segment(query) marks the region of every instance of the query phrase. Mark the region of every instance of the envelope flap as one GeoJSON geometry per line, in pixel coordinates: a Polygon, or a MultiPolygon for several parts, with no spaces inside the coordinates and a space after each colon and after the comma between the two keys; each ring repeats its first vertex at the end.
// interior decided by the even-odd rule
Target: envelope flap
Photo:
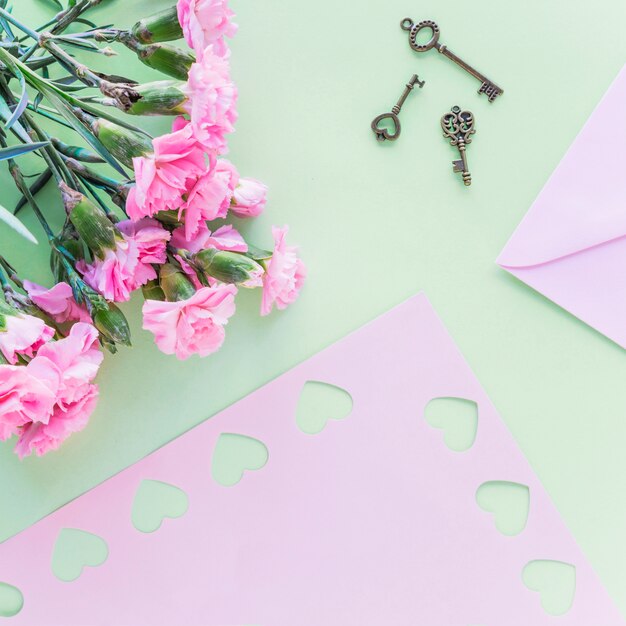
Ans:
{"type": "Polygon", "coordinates": [[[527,267],[548,262],[626,235],[626,66],[624,66],[580,132],[515,231],[497,260],[498,264],[507,267],[527,267]]]}

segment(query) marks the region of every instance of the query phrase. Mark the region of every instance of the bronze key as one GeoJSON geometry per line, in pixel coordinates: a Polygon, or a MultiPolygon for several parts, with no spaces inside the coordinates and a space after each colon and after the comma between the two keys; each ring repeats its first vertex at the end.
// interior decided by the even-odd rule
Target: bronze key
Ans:
{"type": "Polygon", "coordinates": [[[453,61],[477,79],[482,83],[477,93],[487,95],[490,102],[493,102],[497,96],[503,94],[503,90],[498,86],[468,64],[463,61],[446,47],[438,42],[440,33],[439,26],[433,21],[427,19],[416,24],[409,18],[404,18],[400,24],[402,29],[409,32],[409,44],[414,51],[421,52],[427,51],[434,47],[442,54],[453,61]],[[423,29],[428,29],[432,31],[432,36],[429,41],[424,44],[418,44],[417,39],[418,33],[423,29]]]}
{"type": "Polygon", "coordinates": [[[471,186],[471,175],[468,168],[466,152],[466,146],[472,142],[471,136],[476,132],[474,125],[474,116],[470,111],[462,110],[457,106],[453,106],[450,112],[443,115],[441,119],[441,125],[445,138],[449,140],[451,145],[458,148],[461,158],[452,162],[454,172],[462,174],[463,181],[465,186],[471,186]]]}

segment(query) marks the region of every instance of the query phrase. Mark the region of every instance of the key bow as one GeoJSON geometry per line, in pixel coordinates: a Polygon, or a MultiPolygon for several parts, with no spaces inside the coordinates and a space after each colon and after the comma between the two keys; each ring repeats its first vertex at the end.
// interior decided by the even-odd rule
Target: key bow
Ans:
{"type": "Polygon", "coordinates": [[[391,112],[392,113],[385,113],[377,116],[371,123],[371,127],[376,136],[377,140],[382,142],[386,140],[395,141],[401,133],[401,127],[399,119],[395,113],[391,112]],[[394,124],[391,134],[388,129],[383,127],[382,128],[378,125],[384,120],[391,120],[394,124]]]}

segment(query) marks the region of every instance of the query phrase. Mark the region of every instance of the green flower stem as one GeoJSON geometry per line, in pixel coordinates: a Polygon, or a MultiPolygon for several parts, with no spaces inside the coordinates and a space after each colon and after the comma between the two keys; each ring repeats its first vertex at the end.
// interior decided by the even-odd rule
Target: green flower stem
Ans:
{"type": "MultiPolygon", "coordinates": [[[[7,20],[35,40],[39,46],[47,50],[61,62],[74,70],[74,74],[82,81],[89,86],[99,86],[101,79],[84,65],[79,63],[59,46],[50,39],[52,33],[39,33],[24,25],[5,9],[0,8],[0,16],[7,20]]],[[[33,52],[32,46],[20,60],[25,61],[33,52]]]]}
{"type": "MultiPolygon", "coordinates": [[[[50,145],[38,151],[44,159],[58,183],[62,178],[61,174],[53,159],[56,152],[53,147],[50,145]]],[[[36,141],[45,136],[42,131],[37,132],[38,128],[34,122],[25,111],[22,116],[24,122],[27,127],[27,133],[32,141],[36,141]]],[[[7,104],[15,105],[16,101],[13,96],[3,75],[0,72],[0,96],[3,96],[7,104]]],[[[5,51],[0,49],[0,57],[5,51]]],[[[20,140],[24,141],[25,137],[20,136],[20,140]]]]}
{"type": "Polygon", "coordinates": [[[6,9],[0,8],[0,15],[8,22],[12,24],[25,33],[36,41],[40,40],[39,39],[39,33],[33,30],[29,27],[21,22],[10,13],[6,9]]]}
{"type": "Polygon", "coordinates": [[[81,176],[100,186],[105,187],[113,191],[118,191],[122,185],[122,183],[114,179],[98,173],[73,158],[62,155],[62,158],[68,167],[69,168],[81,176]]]}
{"type": "Polygon", "coordinates": [[[102,79],[91,71],[88,67],[80,63],[59,46],[48,38],[47,34],[45,33],[39,36],[39,45],[50,52],[51,54],[65,65],[73,69],[72,73],[80,80],[87,85],[93,87],[97,87],[101,84],[102,79]]]}
{"type": "Polygon", "coordinates": [[[55,238],[52,230],[32,195],[28,186],[25,182],[20,168],[13,159],[9,159],[8,164],[9,170],[14,180],[17,187],[24,196],[38,219],[49,241],[52,242],[55,238]]]}
{"type": "Polygon", "coordinates": [[[79,17],[86,11],[98,5],[103,0],[81,0],[72,7],[56,15],[54,19],[56,21],[56,25],[51,30],[52,34],[58,34],[64,30],[75,20],[79,17]]]}

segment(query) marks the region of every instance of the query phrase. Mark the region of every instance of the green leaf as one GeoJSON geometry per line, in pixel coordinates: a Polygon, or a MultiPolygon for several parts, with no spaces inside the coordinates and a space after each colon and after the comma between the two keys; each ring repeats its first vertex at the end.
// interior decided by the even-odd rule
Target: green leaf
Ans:
{"type": "Polygon", "coordinates": [[[59,42],[64,44],[82,49],[87,51],[91,51],[100,52],[100,49],[98,45],[91,41],[78,38],[70,36],[56,36],[54,39],[55,42],[59,42]]]}
{"type": "Polygon", "coordinates": [[[38,242],[34,235],[28,230],[24,224],[9,211],[7,209],[0,205],[0,219],[20,235],[32,243],[37,244],[38,242]]]}
{"type": "Polygon", "coordinates": [[[23,144],[15,146],[11,146],[6,148],[0,149],[0,161],[9,159],[28,153],[46,146],[50,142],[33,142],[35,143],[23,144]]]}
{"type": "Polygon", "coordinates": [[[23,73],[18,68],[14,68],[14,72],[19,81],[21,88],[21,93],[19,101],[9,120],[6,122],[6,128],[10,129],[25,110],[28,103],[28,94],[26,88],[26,82],[23,73]]]}

